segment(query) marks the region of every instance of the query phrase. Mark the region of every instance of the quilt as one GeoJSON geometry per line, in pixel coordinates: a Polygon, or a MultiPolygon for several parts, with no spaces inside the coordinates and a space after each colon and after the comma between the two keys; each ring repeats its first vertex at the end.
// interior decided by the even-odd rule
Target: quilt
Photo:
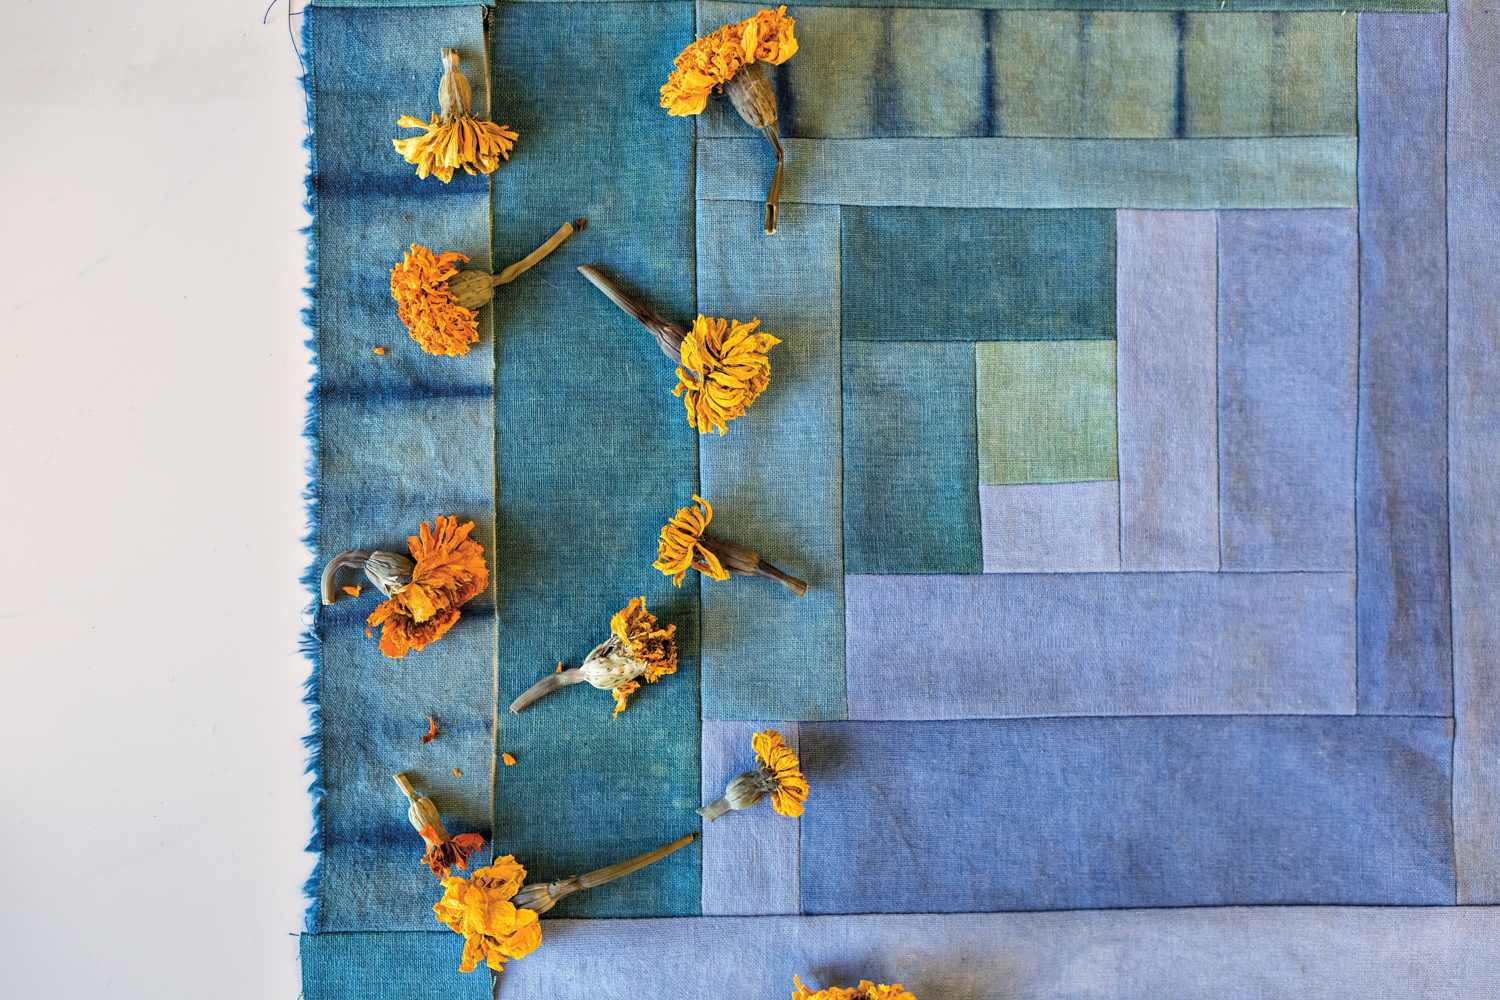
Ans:
{"type": "Polygon", "coordinates": [[[1055,0],[848,0],[792,6],[799,52],[771,70],[786,161],[777,234],[762,232],[771,147],[719,96],[699,116],[668,116],[658,93],[684,46],[761,8],[712,0],[512,0],[492,6],[320,1],[305,10],[313,223],[312,543],[318,562],[361,545],[393,551],[439,514],[473,522],[491,577],[442,641],[395,660],[365,635],[370,593],[317,608],[309,638],[318,855],[301,958],[307,1000],[491,996],[490,976],[457,971],[464,941],[433,919],[436,886],[391,775],[414,775],[451,830],[487,838],[473,865],[511,854],[540,882],[589,871],[694,833],[689,845],[631,876],[566,898],[541,920],[543,944],[498,977],[503,998],[769,998],[866,980],[902,984],[920,1000],[1019,997],[1497,996],[1500,988],[1500,507],[1493,488],[1500,443],[1500,13],[1471,0],[1055,0]],[[575,270],[593,265],[666,318],[754,318],[775,338],[769,388],[721,435],[691,428],[658,345],[575,270]],[[461,358],[427,355],[406,334],[389,293],[390,270],[414,243],[496,272],[580,217],[588,225],[479,311],[479,342],[461,358]],[[519,133],[511,158],[492,174],[423,180],[391,148],[399,117],[435,109],[441,48],[459,52],[477,113],[519,133]],[[585,685],[510,714],[510,701],[560,664],[578,666],[632,597],[677,629],[678,671],[634,693],[625,712],[585,685]],[[652,567],[660,527],[698,494],[713,505],[713,527],[810,585],[801,599],[765,579],[670,579],[652,567]],[[694,813],[753,763],[752,734],[782,732],[811,786],[800,818],[759,806],[707,823],[694,813]]]}

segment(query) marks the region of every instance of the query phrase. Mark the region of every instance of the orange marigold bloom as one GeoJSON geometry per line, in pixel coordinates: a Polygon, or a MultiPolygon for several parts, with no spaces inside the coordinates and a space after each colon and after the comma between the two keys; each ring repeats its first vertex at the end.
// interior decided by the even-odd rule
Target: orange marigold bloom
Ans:
{"type": "Polygon", "coordinates": [[[776,11],[764,10],[746,21],[724,26],[708,36],[694,41],[674,61],[675,68],[662,88],[660,105],[672,115],[696,115],[704,110],[708,96],[731,78],[745,64],[760,61],[780,64],[796,52],[798,46],[793,34],[795,21],[784,16],[787,7],[782,6],[776,11]]]}
{"type": "MultiPolygon", "coordinates": [[[[643,676],[646,682],[652,683],[677,670],[677,653],[674,639],[676,624],[660,629],[656,628],[657,618],[647,611],[642,597],[633,599],[611,619],[611,631],[624,645],[631,659],[644,666],[643,676]]],[[[633,679],[610,690],[616,702],[615,716],[626,709],[629,695],[640,689],[640,681],[633,679]]]]}
{"type": "Polygon", "coordinates": [[[526,870],[509,855],[494,861],[490,866],[476,870],[470,880],[459,877],[444,878],[445,895],[433,908],[436,919],[466,938],[460,968],[462,972],[471,972],[482,962],[493,970],[503,970],[506,959],[523,957],[536,949],[542,941],[537,912],[515,906],[510,901],[525,882],[526,870]]]}
{"type": "Polygon", "coordinates": [[[483,846],[485,838],[477,833],[462,834],[450,837],[443,831],[429,824],[419,832],[429,848],[422,859],[439,879],[449,877],[452,867],[467,869],[468,860],[474,851],[483,846]]]}
{"type": "Polygon", "coordinates": [[[753,332],[760,322],[754,318],[750,323],[705,317],[700,314],[682,344],[681,353],[683,365],[675,370],[680,382],[673,392],[684,399],[690,424],[703,434],[714,428],[723,436],[728,421],[742,415],[769,383],[770,366],[765,352],[782,341],[768,334],[753,332]]]}
{"type": "Polygon", "coordinates": [[[413,244],[402,262],[391,269],[390,292],[398,307],[399,316],[413,339],[430,355],[464,356],[479,339],[476,313],[458,304],[447,281],[459,272],[454,263],[470,261],[466,255],[452,252],[435,255],[426,248],[413,244]]]}
{"type": "Polygon", "coordinates": [[[729,576],[716,555],[702,544],[702,536],[712,517],[712,506],[695,494],[693,498],[695,506],[679,509],[676,515],[661,529],[658,556],[653,566],[664,574],[672,577],[674,585],[680,586],[689,568],[695,568],[715,580],[727,580],[729,576]]]}
{"type": "Polygon", "coordinates": [[[791,1000],[915,1000],[914,996],[898,984],[892,985],[878,985],[862,980],[857,988],[831,988],[815,992],[808,991],[800,982],[800,977],[794,976],[795,989],[791,1000]]]}
{"type": "Polygon", "coordinates": [[[408,538],[410,552],[416,563],[410,583],[396,591],[367,618],[367,636],[374,625],[382,626],[380,649],[387,657],[402,658],[408,650],[420,650],[446,633],[460,617],[459,607],[488,586],[488,573],[484,562],[482,546],[468,537],[474,526],[472,521],[459,526],[456,518],[441,516],[435,519],[435,529],[423,522],[418,535],[408,538]]]}
{"type": "Polygon", "coordinates": [[[803,812],[809,789],[808,783],[800,770],[800,763],[797,757],[786,745],[780,731],[771,730],[752,736],[752,746],[763,769],[769,773],[773,808],[779,814],[792,817],[800,816],[803,812]]]}
{"type": "Polygon", "coordinates": [[[493,172],[508,155],[519,134],[506,127],[473,117],[471,110],[471,87],[460,70],[458,53],[452,49],[443,49],[442,58],[445,71],[439,86],[439,95],[442,115],[433,114],[430,123],[410,116],[401,116],[398,120],[399,127],[424,129],[424,135],[392,140],[395,148],[408,163],[417,165],[417,175],[424,179],[431,173],[447,184],[459,168],[471,175],[493,172]]]}

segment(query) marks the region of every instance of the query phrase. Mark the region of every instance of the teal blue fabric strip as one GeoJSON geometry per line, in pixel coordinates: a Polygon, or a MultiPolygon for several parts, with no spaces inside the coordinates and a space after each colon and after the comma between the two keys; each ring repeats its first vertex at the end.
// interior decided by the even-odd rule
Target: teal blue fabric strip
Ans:
{"type": "Polygon", "coordinates": [[[300,940],[303,1000],[491,1000],[490,976],[483,966],[468,975],[458,971],[465,939],[441,926],[435,933],[340,933],[304,934],[300,940]]]}
{"type": "MultiPolygon", "coordinates": [[[[702,435],[699,448],[703,497],[715,508],[711,531],[752,548],[766,560],[810,584],[807,596],[799,599],[770,580],[740,577],[701,583],[703,632],[703,709],[705,719],[824,719],[845,717],[841,437],[839,211],[836,207],[784,205],[778,235],[765,236],[760,205],[699,201],[697,223],[698,308],[707,316],[761,320],[761,329],[783,340],[770,351],[771,385],[723,435],[702,435]]],[[[686,506],[691,496],[684,490],[674,506],[686,506]]]]}
{"type": "MultiPolygon", "coordinates": [[[[413,243],[468,255],[474,267],[489,267],[490,221],[488,183],[482,178],[421,181],[390,145],[400,114],[424,115],[437,104],[441,46],[457,47],[471,77],[482,80],[484,44],[480,7],[413,10],[308,12],[309,91],[312,105],[314,243],[318,270],[315,333],[319,367],[315,399],[318,443],[316,552],[319,566],[332,555],[355,547],[407,552],[407,538],[441,514],[470,520],[494,570],[493,387],[494,359],[489,309],[479,312],[481,341],[463,358],[429,356],[406,334],[389,294],[389,270],[413,243]]],[[[362,593],[316,610],[319,732],[316,761],[324,793],[317,846],[322,850],[310,923],[314,930],[415,929],[429,927],[437,886],[420,859],[425,847],[406,821],[406,803],[390,776],[404,771],[437,804],[452,832],[490,834],[488,779],[493,711],[494,607],[489,593],[473,599],[444,639],[402,659],[387,659],[365,632],[365,618],[382,599],[367,580],[348,572],[338,583],[363,585],[362,593]],[[428,714],[440,719],[442,734],[434,744],[420,745],[428,714]]]]}
{"type": "MultiPolygon", "coordinates": [[[[776,71],[782,136],[817,138],[988,136],[1102,138],[1193,138],[1355,134],[1355,23],[1339,12],[1267,13],[1220,12],[902,9],[895,3],[880,9],[841,7],[792,7],[800,51],[776,71]]],[[[756,135],[722,100],[712,100],[703,118],[704,136],[756,135]]],[[[700,2],[699,34],[754,15],[755,4],[700,2]]]]}
{"type": "MultiPolygon", "coordinates": [[[[1287,208],[1354,207],[1357,140],[1348,136],[1244,139],[1158,140],[962,138],[941,139],[788,139],[784,202],[854,205],[905,205],[982,208],[1287,208]]],[[[699,198],[750,201],[764,198],[772,168],[765,140],[744,138],[702,138],[698,144],[699,198]]]]}
{"type": "MultiPolygon", "coordinates": [[[[521,135],[511,161],[494,174],[495,259],[520,260],[565,221],[586,216],[590,225],[534,269],[496,291],[498,578],[500,642],[496,750],[513,753],[518,765],[496,767],[494,800],[496,849],[515,855],[539,881],[585,872],[637,855],[695,830],[699,790],[697,577],[678,590],[652,566],[659,527],[697,488],[697,441],[675,396],[672,368],[643,329],[593,289],[573,269],[595,263],[644,293],[664,314],[693,315],[692,122],[668,118],[655,107],[655,68],[692,39],[691,7],[677,3],[592,5],[508,4],[492,20],[494,101],[521,135]],[[677,626],[678,671],[640,689],[617,720],[610,695],[583,684],[558,691],[517,716],[505,712],[511,700],[561,662],[577,667],[592,648],[609,637],[610,617],[639,595],[661,623],[677,626]],[[608,171],[578,169],[580,152],[593,146],[632,149],[608,171]],[[594,53],[587,73],[578,73],[578,52],[594,53]],[[536,100],[534,85],[546,80],[547,99],[536,100]]],[[[682,915],[699,912],[699,850],[695,843],[641,872],[563,901],[560,912],[579,916],[682,915]]]]}
{"type": "Polygon", "coordinates": [[[974,349],[972,343],[873,343],[846,340],[843,345],[844,445],[844,556],[846,573],[977,573],[982,571],[974,385],[974,349]]]}
{"type": "Polygon", "coordinates": [[[1097,209],[1059,211],[851,206],[843,211],[843,338],[849,340],[916,341],[939,340],[967,341],[1112,339],[1115,335],[1115,212],[1097,209]],[[941,296],[922,292],[943,287],[941,296]]]}
{"type": "MultiPolygon", "coordinates": [[[[677,920],[543,921],[544,945],[524,959],[509,963],[500,995],[507,1000],[712,1000],[787,997],[794,974],[808,989],[856,985],[861,979],[901,984],[918,998],[1068,1000],[1084,997],[1171,997],[1175,1000],[1222,1000],[1229,997],[1297,997],[1309,1000],[1338,1000],[1361,995],[1403,1000],[1500,996],[1500,909],[1477,907],[1229,907],[1061,912],[757,918],[725,917],[677,920]]],[[[326,935],[303,939],[303,956],[316,978],[308,977],[307,1000],[404,1000],[480,996],[469,986],[441,995],[422,986],[413,973],[433,969],[433,983],[455,982],[437,970],[444,943],[435,935],[326,935]]],[[[468,978],[489,985],[478,972],[468,978]]]]}
{"type": "Polygon", "coordinates": [[[1495,613],[1495,581],[1500,578],[1500,510],[1495,503],[1494,474],[1500,464],[1500,393],[1500,298],[1494,278],[1500,271],[1500,216],[1494,196],[1500,188],[1500,147],[1496,143],[1495,100],[1500,91],[1500,11],[1468,0],[1455,4],[1449,18],[1448,178],[1449,320],[1449,435],[1454,651],[1454,709],[1456,720],[1454,818],[1460,903],[1500,905],[1500,620],[1495,613]]]}

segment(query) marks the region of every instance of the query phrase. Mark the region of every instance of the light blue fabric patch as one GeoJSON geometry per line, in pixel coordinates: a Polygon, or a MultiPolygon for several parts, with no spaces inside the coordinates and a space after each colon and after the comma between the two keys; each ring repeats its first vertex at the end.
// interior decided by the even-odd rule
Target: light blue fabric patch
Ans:
{"type": "Polygon", "coordinates": [[[1500,465],[1500,298],[1494,278],[1500,271],[1500,215],[1494,199],[1500,188],[1500,147],[1496,143],[1496,95],[1500,93],[1500,13],[1468,1],[1455,3],[1449,17],[1448,223],[1449,301],[1449,442],[1453,594],[1454,708],[1456,723],[1454,817],[1460,903],[1500,905],[1500,674],[1500,620],[1495,613],[1495,581],[1500,578],[1500,510],[1495,503],[1495,471],[1500,465]]]}
{"type": "MultiPolygon", "coordinates": [[[[731,423],[725,435],[702,435],[698,443],[702,493],[716,511],[710,531],[750,547],[773,565],[809,583],[807,595],[799,599],[772,581],[745,577],[702,582],[703,650],[703,710],[705,719],[821,719],[845,717],[841,472],[842,452],[839,323],[839,213],[836,207],[784,206],[778,235],[764,236],[759,206],[699,201],[697,260],[699,309],[708,316],[762,320],[760,329],[783,340],[770,351],[771,383],[745,414],[731,423]]],[[[675,506],[686,506],[691,496],[684,492],[675,506]]]]}
{"type": "MultiPolygon", "coordinates": [[[[1149,208],[1164,209],[1353,207],[1356,203],[1356,140],[1351,136],[1242,139],[1135,140],[990,138],[908,139],[787,139],[784,202],[852,205],[902,205],[969,208],[1149,208]]],[[[701,199],[753,201],[763,199],[774,165],[763,139],[702,137],[697,145],[698,193],[701,199]]]]}
{"type": "Polygon", "coordinates": [[[1337,571],[1354,569],[1354,477],[1358,336],[1358,238],[1355,212],[1223,212],[1219,218],[1219,319],[1218,336],[1221,565],[1227,570],[1264,571],[1298,570],[1337,571]]]}
{"type": "MultiPolygon", "coordinates": [[[[766,799],[752,808],[730,812],[711,822],[702,823],[703,880],[701,905],[705,916],[789,914],[799,913],[799,818],[778,815],[766,799]]],[[[798,752],[798,722],[705,721],[702,725],[702,802],[708,804],[724,794],[729,781],[742,772],[754,770],[757,762],[751,743],[754,735],[772,728],[781,733],[789,749],[798,752]]]]}
{"type": "Polygon", "coordinates": [[[1118,291],[1117,376],[1120,495],[1120,560],[1125,571],[1216,571],[1219,567],[1218,485],[1217,270],[1217,214],[1210,212],[1143,212],[1123,210],[1117,214],[1118,291]]]}
{"type": "MultiPolygon", "coordinates": [[[[694,243],[690,122],[666,117],[656,106],[655,71],[692,38],[691,7],[678,3],[566,6],[521,3],[498,7],[492,23],[494,101],[521,135],[513,159],[493,175],[496,260],[518,261],[566,221],[585,216],[590,225],[496,297],[498,541],[496,554],[500,639],[496,749],[513,752],[519,764],[496,768],[494,801],[496,842],[541,881],[582,873],[638,855],[694,831],[699,792],[698,605],[696,576],[678,589],[652,565],[660,526],[697,490],[697,438],[675,396],[673,368],[643,329],[590,287],[573,268],[596,263],[670,315],[692,317],[694,243]],[[678,671],[638,690],[617,720],[610,695],[584,684],[560,690],[516,716],[505,712],[510,701],[562,661],[577,667],[594,646],[608,638],[610,617],[639,595],[662,625],[677,626],[678,671]],[[595,144],[622,149],[627,142],[634,153],[606,171],[579,170],[578,152],[595,144]],[[576,71],[579,51],[593,53],[586,75],[576,71]],[[535,81],[546,81],[548,99],[536,101],[535,81]],[[537,39],[563,39],[569,44],[534,44],[537,39]]],[[[576,916],[687,915],[699,912],[699,851],[696,843],[622,880],[564,899],[557,912],[576,916]]]]}
{"type": "Polygon", "coordinates": [[[1112,339],[1115,334],[1115,249],[1114,212],[1098,210],[1045,211],[886,207],[851,207],[843,210],[843,335],[845,340],[919,341],[936,340],[975,341],[1112,339]],[[941,287],[943,294],[924,293],[941,287]]]}
{"type": "Polygon", "coordinates": [[[1451,722],[1436,718],[1354,716],[1346,718],[1244,717],[1106,718],[944,722],[807,723],[800,730],[802,768],[815,792],[802,819],[801,909],[808,913],[914,913],[1243,904],[1444,905],[1454,903],[1450,800],[1451,722]]]}
{"type": "Polygon", "coordinates": [[[860,719],[943,719],[1070,715],[1262,714],[1345,714],[1354,712],[1354,579],[1352,574],[1298,574],[1104,573],[958,576],[852,576],[847,579],[850,717],[860,719]]]}
{"type": "Polygon", "coordinates": [[[1120,510],[1119,483],[1115,481],[1030,484],[980,485],[984,573],[1054,573],[1119,571],[1120,567],[1120,510]]]}
{"type": "Polygon", "coordinates": [[[1451,715],[1453,708],[1447,464],[1448,405],[1446,185],[1447,21],[1429,14],[1361,16],[1359,39],[1361,143],[1360,170],[1360,416],[1357,474],[1361,712],[1451,715]]]}
{"type": "Polygon", "coordinates": [[[969,343],[868,343],[846,340],[843,345],[844,437],[843,518],[846,573],[976,573],[982,569],[974,392],[974,346],[969,343]]]}

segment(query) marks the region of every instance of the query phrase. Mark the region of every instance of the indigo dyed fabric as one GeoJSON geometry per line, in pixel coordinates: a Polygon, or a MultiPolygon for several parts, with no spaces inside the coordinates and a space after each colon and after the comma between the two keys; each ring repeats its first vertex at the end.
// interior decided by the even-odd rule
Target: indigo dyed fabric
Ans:
{"type": "MultiPolygon", "coordinates": [[[[703,824],[703,890],[702,905],[704,916],[800,914],[798,883],[800,867],[799,842],[800,818],[780,815],[767,807],[728,812],[713,822],[703,824]]],[[[755,734],[773,729],[781,734],[788,748],[797,753],[799,723],[781,722],[705,721],[702,728],[702,800],[705,805],[723,795],[729,782],[738,775],[755,769],[756,761],[751,742],[755,734]]]]}

